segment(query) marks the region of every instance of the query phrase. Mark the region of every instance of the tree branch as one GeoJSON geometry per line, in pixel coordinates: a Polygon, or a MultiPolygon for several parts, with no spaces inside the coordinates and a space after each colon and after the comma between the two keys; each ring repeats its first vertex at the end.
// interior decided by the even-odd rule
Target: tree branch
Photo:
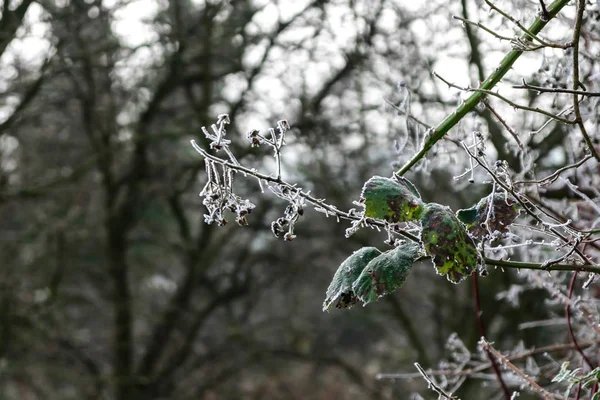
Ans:
{"type": "MultiPolygon", "coordinates": [[[[465,102],[449,115],[430,132],[428,138],[424,141],[423,146],[420,151],[416,154],[402,167],[396,172],[400,175],[404,175],[407,172],[428,153],[431,148],[451,130],[466,114],[474,109],[483,96],[483,93],[478,91],[473,93],[465,102]]],[[[523,54],[522,50],[512,49],[504,58],[499,65],[489,77],[480,85],[480,89],[489,90],[495,86],[510,69],[517,59],[523,54]]],[[[568,0],[557,0],[548,7],[549,20],[555,17],[562,8],[568,4],[568,0]]],[[[531,25],[528,30],[535,34],[539,33],[546,25],[549,22],[538,16],[531,25]]],[[[526,40],[529,35],[524,35],[522,39],[526,40]]]]}

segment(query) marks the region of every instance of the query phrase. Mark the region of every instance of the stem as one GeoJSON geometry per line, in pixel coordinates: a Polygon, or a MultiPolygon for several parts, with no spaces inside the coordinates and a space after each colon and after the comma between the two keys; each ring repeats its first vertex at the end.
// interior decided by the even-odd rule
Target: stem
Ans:
{"type": "Polygon", "coordinates": [[[543,388],[529,376],[522,371],[509,361],[507,357],[503,355],[497,350],[491,346],[489,342],[484,339],[480,340],[480,344],[483,350],[488,351],[501,362],[503,366],[504,366],[512,371],[525,382],[527,383],[531,390],[541,395],[544,400],[550,400],[554,398],[552,394],[543,388]]]}
{"type": "Polygon", "coordinates": [[[531,39],[533,39],[540,43],[542,46],[558,48],[566,48],[570,47],[570,44],[563,44],[551,43],[540,38],[535,35],[539,32],[534,32],[527,28],[522,25],[519,21],[514,18],[509,14],[503,11],[492,3],[491,1],[485,0],[486,4],[492,9],[514,24],[524,32],[526,33],[526,36],[521,38],[525,42],[530,42],[531,39]]]}
{"type": "MultiPolygon", "coordinates": [[[[565,305],[567,325],[568,329],[570,338],[573,344],[577,351],[582,357],[582,361],[586,362],[592,371],[595,367],[590,359],[588,358],[579,345],[575,336],[571,322],[570,304],[565,305]]],[[[577,276],[577,272],[574,272],[569,285],[568,298],[571,300],[577,276]]],[[[598,389],[598,382],[596,382],[592,389],[592,396],[596,393],[598,389]]],[[[581,387],[581,382],[579,382],[577,394],[577,398],[579,398],[580,391],[581,387]]]]}
{"type": "MultiPolygon", "coordinates": [[[[482,312],[480,303],[480,299],[478,287],[478,280],[477,273],[472,273],[473,283],[473,291],[475,306],[475,311],[478,328],[480,333],[480,337],[485,338],[486,336],[485,328],[482,317],[482,312]]],[[[504,394],[506,400],[511,400],[511,395],[504,381],[496,360],[492,354],[489,349],[485,349],[486,353],[491,364],[493,370],[501,387],[504,394]]]]}
{"type": "Polygon", "coordinates": [[[517,89],[525,89],[541,93],[562,93],[578,95],[590,97],[600,97],[600,92],[592,92],[581,90],[570,89],[556,88],[550,88],[528,84],[523,78],[521,85],[513,85],[512,88],[517,89]]]}
{"type": "MultiPolygon", "coordinates": [[[[577,15],[575,21],[573,37],[573,90],[577,90],[580,86],[579,77],[579,42],[585,4],[585,0],[577,0],[577,15]]],[[[600,154],[596,151],[592,142],[586,130],[580,111],[578,97],[576,93],[573,97],[573,107],[575,118],[585,142],[591,153],[596,160],[600,161],[600,154]]]]}
{"type": "MultiPolygon", "coordinates": [[[[474,109],[484,95],[484,93],[479,91],[473,93],[465,102],[449,115],[437,126],[431,131],[429,137],[426,138],[420,151],[416,154],[402,167],[397,172],[398,175],[403,175],[408,171],[429,152],[432,147],[450,131],[466,114],[474,109]]],[[[481,84],[480,89],[489,90],[493,88],[504,76],[524,51],[512,49],[504,58],[492,74],[481,84]]],[[[532,33],[537,34],[543,29],[549,20],[556,16],[559,11],[568,4],[568,0],[557,0],[548,7],[548,16],[547,21],[538,16],[528,29],[532,33]]],[[[524,35],[522,39],[526,40],[530,35],[524,35]]]]}
{"type": "MultiPolygon", "coordinates": [[[[590,369],[594,369],[593,363],[588,358],[580,347],[574,334],[573,328],[572,326],[571,319],[570,304],[565,305],[567,325],[568,329],[570,338],[573,344],[577,351],[581,355],[583,359],[588,365],[590,369]]],[[[571,299],[573,292],[577,276],[576,271],[572,276],[569,286],[568,293],[568,298],[571,299]]]]}

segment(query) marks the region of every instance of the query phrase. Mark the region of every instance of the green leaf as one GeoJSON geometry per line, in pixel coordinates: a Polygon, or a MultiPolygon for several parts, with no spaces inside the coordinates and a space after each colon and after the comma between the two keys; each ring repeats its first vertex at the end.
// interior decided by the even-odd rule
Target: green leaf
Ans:
{"type": "Polygon", "coordinates": [[[483,198],[474,206],[468,209],[460,209],[456,214],[459,220],[465,224],[470,234],[477,238],[483,238],[496,231],[503,233],[507,231],[509,227],[519,215],[520,211],[520,206],[514,198],[505,194],[495,193],[494,196],[490,195],[483,198]]]}
{"type": "Polygon", "coordinates": [[[458,219],[464,224],[468,227],[472,226],[477,220],[477,205],[474,206],[468,209],[459,209],[456,214],[458,219]]]}
{"type": "Polygon", "coordinates": [[[361,200],[365,205],[365,217],[381,219],[392,223],[412,221],[418,219],[422,211],[423,203],[417,190],[412,183],[405,178],[398,176],[391,178],[387,178],[378,176],[374,176],[364,184],[361,195],[361,200]]]}
{"type": "Polygon", "coordinates": [[[412,268],[412,264],[417,260],[418,256],[419,245],[414,243],[407,243],[399,246],[378,256],[369,263],[352,286],[355,295],[366,305],[387,294],[391,293],[395,290],[403,285],[412,268]]]}
{"type": "Polygon", "coordinates": [[[454,283],[458,283],[467,277],[475,269],[482,271],[484,266],[482,258],[476,247],[475,243],[462,224],[449,207],[444,206],[434,203],[425,204],[420,220],[422,224],[421,240],[427,253],[431,257],[438,274],[446,276],[448,280],[454,283]]]}
{"type": "Polygon", "coordinates": [[[353,282],[358,278],[363,270],[369,263],[372,260],[382,253],[375,247],[364,247],[356,251],[341,264],[335,274],[326,292],[326,298],[323,304],[323,311],[328,310],[335,301],[335,308],[350,308],[357,303],[358,299],[354,294],[352,287],[353,282]]]}
{"type": "Polygon", "coordinates": [[[403,186],[413,194],[413,195],[419,199],[421,199],[421,196],[419,192],[412,182],[411,182],[406,178],[400,175],[394,174],[393,179],[403,186]]]}

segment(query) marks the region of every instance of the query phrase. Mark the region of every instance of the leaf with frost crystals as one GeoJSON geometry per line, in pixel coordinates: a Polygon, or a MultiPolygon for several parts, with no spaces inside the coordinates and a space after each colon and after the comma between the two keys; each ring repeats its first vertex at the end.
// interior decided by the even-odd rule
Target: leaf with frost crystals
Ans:
{"type": "Polygon", "coordinates": [[[355,295],[352,289],[352,284],[360,275],[363,270],[369,263],[372,260],[382,253],[375,247],[364,247],[356,251],[341,264],[335,274],[326,292],[326,298],[323,304],[323,311],[328,310],[335,301],[335,308],[350,308],[357,303],[358,299],[355,295]]]}
{"type": "Polygon", "coordinates": [[[378,256],[369,262],[352,286],[355,295],[366,305],[374,301],[383,296],[391,293],[403,285],[412,268],[413,263],[419,258],[419,245],[414,243],[406,243],[399,246],[378,256]]]}
{"type": "Polygon", "coordinates": [[[463,225],[449,207],[433,203],[425,204],[420,220],[422,224],[421,240],[427,253],[431,257],[438,274],[446,276],[448,280],[454,283],[458,283],[465,279],[474,270],[484,271],[484,264],[481,255],[477,249],[474,241],[468,233],[463,225]]]}
{"type": "Polygon", "coordinates": [[[365,211],[364,216],[372,218],[381,219],[391,223],[405,222],[417,220],[422,212],[423,206],[419,193],[412,183],[405,178],[400,176],[394,176],[394,178],[387,178],[378,176],[374,176],[364,184],[361,195],[361,200],[365,206],[365,211]]]}
{"type": "Polygon", "coordinates": [[[520,211],[520,206],[514,198],[505,194],[495,193],[491,202],[492,194],[483,198],[474,206],[468,209],[464,209],[458,210],[456,214],[459,220],[465,224],[470,234],[477,238],[484,238],[491,232],[498,231],[504,233],[519,215],[520,211]],[[490,211],[490,202],[492,208],[490,211]]]}

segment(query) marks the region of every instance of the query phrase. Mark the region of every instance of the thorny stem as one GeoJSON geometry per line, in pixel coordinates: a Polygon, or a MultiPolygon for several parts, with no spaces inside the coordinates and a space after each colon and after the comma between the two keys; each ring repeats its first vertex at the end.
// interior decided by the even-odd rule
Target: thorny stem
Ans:
{"type": "MultiPolygon", "coordinates": [[[[473,282],[473,293],[475,305],[475,311],[478,328],[480,333],[480,337],[484,338],[487,336],[485,330],[485,326],[482,317],[482,313],[478,285],[478,277],[476,272],[472,274],[473,282]]],[[[503,379],[502,375],[495,359],[490,351],[486,349],[486,353],[491,364],[493,370],[505,396],[506,400],[511,400],[511,395],[503,379]]]]}
{"type": "Polygon", "coordinates": [[[554,399],[554,395],[544,389],[528,375],[526,374],[520,369],[513,364],[503,355],[498,351],[488,342],[482,337],[480,344],[483,350],[488,351],[495,357],[499,360],[501,364],[508,368],[527,383],[531,389],[542,396],[544,400],[549,400],[554,399]]]}
{"type": "MultiPolygon", "coordinates": [[[[402,167],[396,172],[400,175],[404,175],[407,172],[428,153],[431,148],[451,130],[466,114],[474,109],[484,95],[480,92],[474,92],[470,97],[452,113],[436,126],[425,139],[422,148],[402,167]]],[[[481,89],[488,90],[492,89],[510,69],[517,59],[523,54],[523,50],[513,49],[503,58],[499,65],[480,86],[481,89]]],[[[537,17],[528,29],[532,33],[537,34],[544,28],[548,21],[555,17],[562,8],[567,5],[569,0],[557,0],[548,7],[548,18],[537,17]]],[[[522,39],[527,39],[527,34],[522,39]]]]}
{"type": "MultiPolygon", "coordinates": [[[[314,206],[327,211],[327,215],[333,215],[340,219],[353,220],[363,220],[367,225],[381,228],[385,228],[389,225],[384,222],[369,218],[365,219],[358,215],[353,213],[340,210],[337,207],[327,204],[324,199],[318,199],[303,191],[294,185],[283,180],[279,177],[275,177],[261,173],[253,169],[248,168],[241,165],[232,163],[226,160],[212,155],[207,152],[196,144],[195,140],[190,141],[195,150],[205,158],[231,169],[256,178],[257,179],[283,186],[291,192],[303,198],[314,206]]],[[[398,231],[398,233],[413,241],[417,242],[420,240],[415,236],[405,231],[398,231]]]]}
{"type": "MultiPolygon", "coordinates": [[[[573,33],[573,90],[577,90],[580,86],[579,77],[579,42],[582,23],[584,10],[586,1],[584,0],[577,0],[577,13],[573,33]]],[[[596,151],[592,142],[586,130],[581,114],[577,94],[573,95],[573,107],[575,116],[575,120],[580,129],[581,133],[588,148],[596,160],[600,161],[600,154],[596,151]]]]}
{"type": "MultiPolygon", "coordinates": [[[[582,357],[582,358],[588,365],[592,370],[595,368],[591,360],[588,358],[579,345],[575,336],[572,325],[571,320],[570,304],[568,302],[565,307],[567,325],[569,333],[570,338],[573,344],[577,351],[582,357]]],[[[572,275],[568,291],[568,298],[571,300],[577,276],[577,272],[574,272],[572,275]]],[[[594,394],[597,390],[597,382],[593,389],[592,394],[594,394]]]]}
{"type": "MultiPolygon", "coordinates": [[[[516,109],[521,109],[521,110],[539,113],[566,124],[575,124],[578,123],[574,120],[570,120],[566,118],[563,118],[550,112],[534,107],[524,106],[516,103],[503,96],[496,92],[479,88],[466,87],[462,87],[448,81],[434,71],[431,73],[449,86],[467,92],[480,92],[484,94],[493,96],[498,98],[508,104],[512,107],[516,109]]],[[[482,101],[485,99],[484,97],[482,101]]]]}

